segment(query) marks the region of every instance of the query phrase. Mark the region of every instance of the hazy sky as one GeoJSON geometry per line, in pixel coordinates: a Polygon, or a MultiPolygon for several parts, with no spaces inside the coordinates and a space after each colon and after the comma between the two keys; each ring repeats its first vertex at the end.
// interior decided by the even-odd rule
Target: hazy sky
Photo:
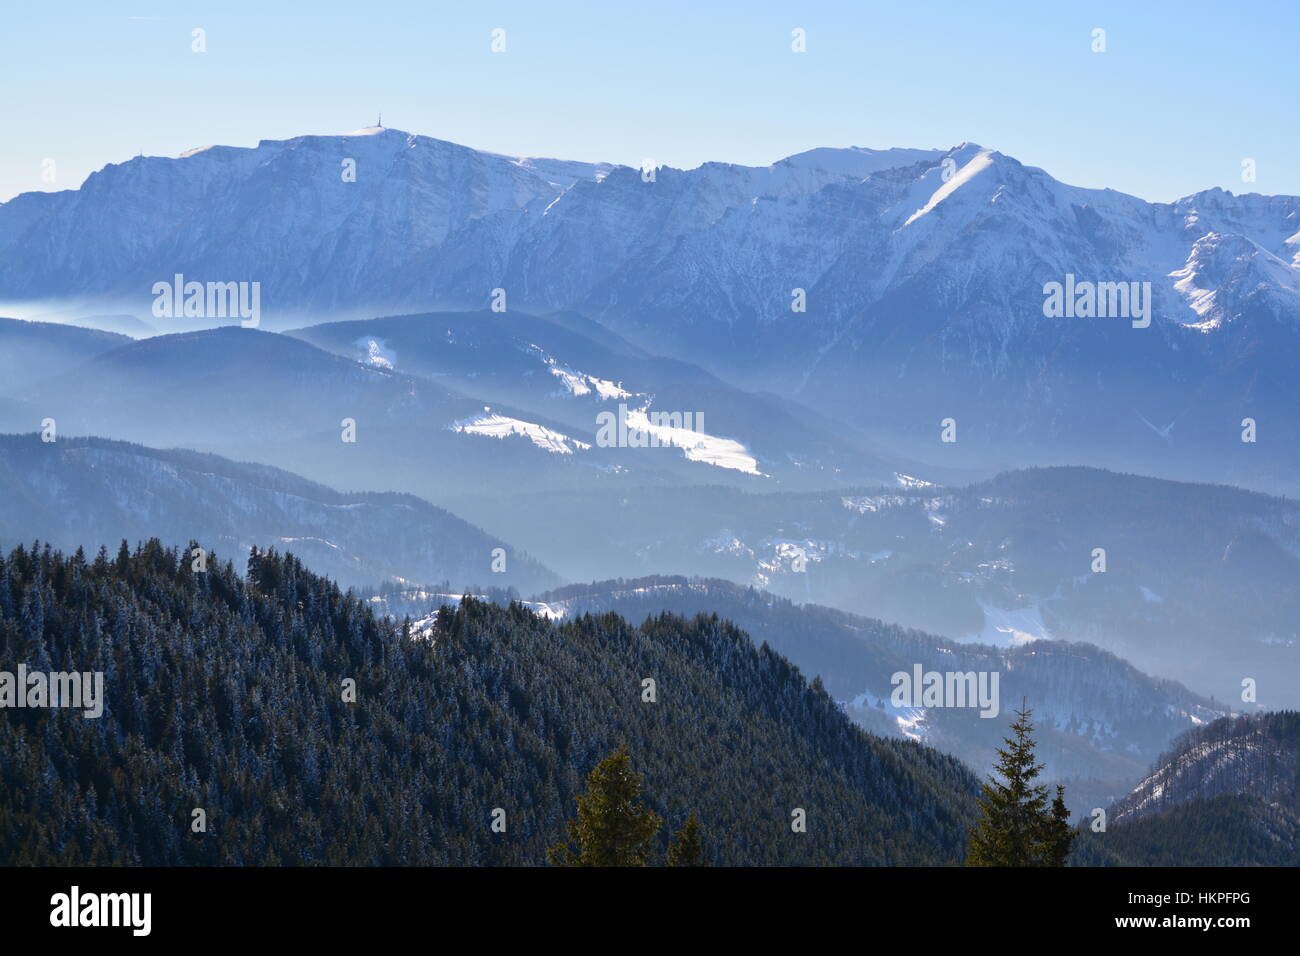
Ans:
{"type": "Polygon", "coordinates": [[[708,160],[761,164],[819,145],[947,147],[968,140],[992,147],[1076,185],[1109,187],[1163,201],[1216,185],[1235,192],[1300,193],[1300,97],[1294,78],[1300,30],[1300,2],[1022,2],[676,2],[528,3],[224,2],[214,4],[78,2],[8,4],[0,37],[0,201],[31,189],[76,188],[95,169],[139,154],[170,155],[212,143],[244,145],[308,133],[343,133],[373,123],[381,108],[385,125],[498,152],[690,168],[708,160]],[[793,29],[806,30],[807,53],[791,52],[793,29]],[[505,29],[506,52],[490,52],[492,29],[505,29]],[[1257,180],[1243,184],[1242,160],[1255,159],[1257,180]],[[194,27],[206,32],[206,53],[192,52],[194,27]],[[1105,29],[1106,52],[1092,52],[1094,28],[1105,29]],[[54,185],[41,179],[53,159],[54,185]]]}

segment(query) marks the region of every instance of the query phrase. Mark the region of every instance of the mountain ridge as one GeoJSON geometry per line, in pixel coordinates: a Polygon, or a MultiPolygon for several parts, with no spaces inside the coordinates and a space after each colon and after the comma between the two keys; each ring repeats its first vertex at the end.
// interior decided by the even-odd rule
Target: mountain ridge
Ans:
{"type": "Polygon", "coordinates": [[[285,549],[330,570],[346,585],[375,585],[385,581],[454,582],[457,586],[490,583],[529,590],[545,582],[558,583],[559,577],[527,555],[447,511],[414,496],[389,492],[343,492],[272,466],[240,462],[184,449],[158,449],[100,438],[62,438],[47,444],[34,435],[0,435],[0,537],[12,544],[38,539],[74,549],[89,535],[103,541],[140,541],[160,536],[179,546],[191,541],[226,558],[254,547],[285,549]]]}
{"type": "Polygon", "coordinates": [[[1300,490],[1300,425],[1288,412],[1298,401],[1290,368],[1300,361],[1300,198],[1208,189],[1171,203],[1151,203],[1119,192],[1070,186],[995,150],[968,143],[943,151],[810,150],[760,168],[710,162],[690,170],[515,159],[393,130],[355,137],[303,136],[246,149],[215,147],[182,159],[139,158],[97,173],[78,191],[23,195],[0,206],[0,299],[29,303],[82,297],[96,312],[149,314],[152,284],[180,273],[196,281],[258,281],[266,329],[403,312],[493,307],[585,314],[651,353],[694,362],[741,388],[770,391],[860,427],[901,457],[970,469],[1080,461],[1174,477],[1209,477],[1268,490],[1300,490]],[[1108,290],[1079,317],[1052,316],[1046,306],[1047,287],[1075,281],[1108,290]],[[1267,424],[1267,440],[1245,444],[1238,433],[1247,418],[1267,424]],[[960,418],[959,441],[940,442],[939,422],[960,418]],[[357,163],[355,182],[340,176],[348,160],[357,163]]]}

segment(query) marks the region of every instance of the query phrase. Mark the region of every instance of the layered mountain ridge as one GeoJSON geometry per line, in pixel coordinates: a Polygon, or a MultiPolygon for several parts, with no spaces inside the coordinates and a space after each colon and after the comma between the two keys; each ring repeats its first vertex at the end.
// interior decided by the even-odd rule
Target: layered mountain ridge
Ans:
{"type": "MultiPolygon", "coordinates": [[[[710,162],[689,171],[508,157],[378,127],[352,136],[303,136],[246,149],[214,146],[177,159],[142,157],[107,167],[75,191],[22,195],[0,206],[0,299],[38,311],[81,298],[99,310],[150,316],[153,284],[180,274],[192,281],[260,282],[264,327],[277,328],[387,313],[488,307],[584,313],[655,354],[690,360],[743,387],[769,390],[870,431],[899,454],[963,468],[1080,461],[1183,478],[1213,478],[1270,490],[1295,490],[1295,387],[1288,371],[1300,358],[1300,198],[1207,190],[1171,203],[1150,203],[1118,192],[1069,186],[998,151],[967,143],[948,150],[816,149],[759,168],[710,162]],[[1100,288],[1094,304],[1068,317],[1044,314],[1048,286],[1100,288]],[[957,442],[940,443],[939,422],[957,420],[957,442]],[[1244,418],[1260,423],[1258,443],[1240,441],[1244,418]]],[[[164,332],[209,320],[164,319],[164,332]]]]}

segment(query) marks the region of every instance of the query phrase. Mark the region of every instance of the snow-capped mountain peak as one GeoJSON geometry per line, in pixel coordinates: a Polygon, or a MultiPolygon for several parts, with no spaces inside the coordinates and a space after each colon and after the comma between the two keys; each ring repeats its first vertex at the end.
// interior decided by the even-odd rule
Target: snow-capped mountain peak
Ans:
{"type": "Polygon", "coordinates": [[[1225,235],[1211,232],[1197,240],[1184,267],[1170,274],[1175,279],[1174,288],[1185,297],[1190,308],[1201,320],[1193,326],[1207,332],[1231,320],[1245,298],[1257,294],[1268,296],[1295,312],[1300,313],[1300,268],[1278,257],[1253,240],[1243,235],[1225,235]]]}

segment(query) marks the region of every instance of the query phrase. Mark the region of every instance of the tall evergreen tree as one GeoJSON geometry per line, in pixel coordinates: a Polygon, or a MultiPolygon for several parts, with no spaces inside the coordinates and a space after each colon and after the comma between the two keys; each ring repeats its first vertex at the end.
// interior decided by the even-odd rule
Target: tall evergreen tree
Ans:
{"type": "Polygon", "coordinates": [[[594,767],[587,779],[588,791],[577,798],[577,818],[568,823],[569,843],[550,848],[548,856],[552,864],[566,866],[648,866],[654,839],[662,825],[661,817],[641,804],[642,778],[631,769],[630,754],[624,744],[594,767]]]}
{"type": "Polygon", "coordinates": [[[966,864],[970,866],[1041,866],[1046,854],[1045,838],[1047,825],[1051,819],[1047,806],[1047,787],[1033,783],[1043,768],[1035,760],[1030,709],[1026,708],[1016,712],[1017,719],[1012,725],[1012,736],[1004,739],[1005,748],[998,748],[999,761],[994,774],[984,785],[978,802],[982,816],[970,833],[966,864]]]}
{"type": "Polygon", "coordinates": [[[1069,812],[1064,800],[1064,786],[1057,784],[1056,794],[1051,806],[1050,814],[1045,823],[1045,853],[1042,865],[1059,867],[1065,866],[1077,833],[1069,824],[1069,812]]]}
{"type": "Polygon", "coordinates": [[[705,866],[700,826],[696,813],[692,811],[684,825],[672,837],[669,844],[666,861],[669,867],[705,866]]]}

